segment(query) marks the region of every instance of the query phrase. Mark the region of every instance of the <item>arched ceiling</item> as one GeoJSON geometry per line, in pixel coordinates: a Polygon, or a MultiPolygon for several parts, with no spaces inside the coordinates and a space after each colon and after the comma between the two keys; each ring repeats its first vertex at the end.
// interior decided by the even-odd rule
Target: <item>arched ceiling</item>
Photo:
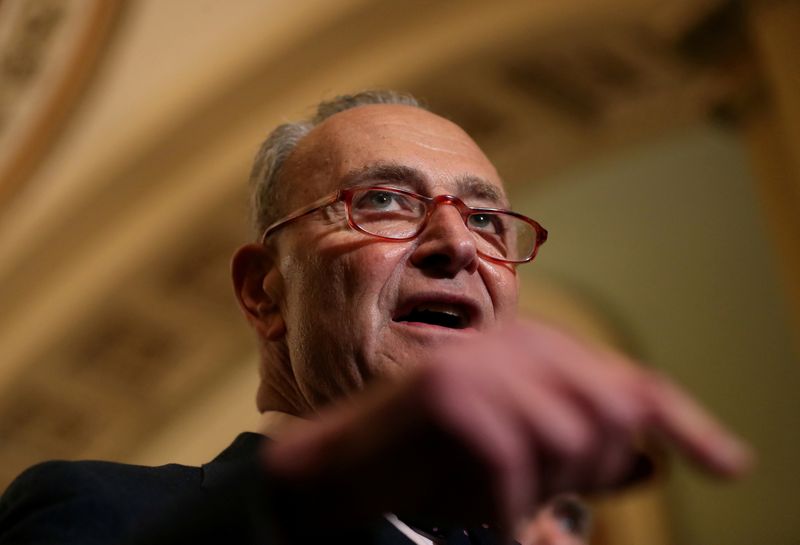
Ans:
{"type": "Polygon", "coordinates": [[[153,434],[226,383],[241,398],[240,378],[252,369],[254,345],[231,296],[227,276],[229,255],[248,237],[245,182],[251,159],[264,134],[279,122],[306,114],[308,106],[332,94],[368,87],[395,87],[413,91],[472,133],[512,184],[534,183],[568,165],[712,115],[723,116],[752,100],[758,86],[733,3],[716,0],[569,0],[556,3],[515,0],[471,2],[259,1],[176,0],[27,2],[0,2],[0,56],[37,57],[41,72],[27,83],[0,83],[0,129],[0,172],[12,172],[0,182],[0,457],[0,484],[34,461],[55,457],[145,458],[153,434]],[[33,40],[15,22],[30,20],[33,40]]]}
{"type": "Polygon", "coordinates": [[[12,199],[22,184],[31,177],[33,171],[57,136],[80,97],[98,59],[107,45],[120,5],[115,1],[58,2],[41,0],[33,2],[5,2],[0,19],[0,51],[2,55],[0,66],[0,175],[0,208],[12,199]]]}
{"type": "MultiPolygon", "coordinates": [[[[226,263],[233,248],[246,237],[244,181],[252,153],[268,128],[333,92],[378,85],[411,89],[470,130],[513,182],[536,179],[573,160],[691,120],[738,98],[745,72],[721,62],[702,63],[703,46],[686,47],[693,29],[706,20],[720,2],[672,2],[669,7],[643,0],[475,3],[383,3],[352,1],[332,7],[320,1],[314,10],[282,2],[245,2],[234,10],[219,2],[134,2],[121,9],[109,2],[5,3],[3,9],[39,32],[41,42],[27,45],[44,72],[28,93],[18,95],[18,119],[5,126],[5,137],[51,111],[52,96],[87,59],[66,50],[103,58],[66,129],[50,128],[57,140],[25,180],[25,188],[7,187],[0,233],[0,278],[4,312],[0,319],[0,340],[4,358],[0,381],[4,394],[2,455],[25,461],[45,456],[120,455],[158,421],[253,350],[228,291],[226,263]],[[126,422],[123,438],[109,421],[126,422]],[[103,29],[115,29],[107,43],[103,29]]],[[[0,150],[5,158],[29,153],[9,136],[0,150]]],[[[20,37],[5,40],[6,54],[26,42],[20,37]]],[[[716,30],[724,38],[736,30],[724,26],[716,30]]],[[[715,53],[725,61],[728,50],[715,53]]]]}

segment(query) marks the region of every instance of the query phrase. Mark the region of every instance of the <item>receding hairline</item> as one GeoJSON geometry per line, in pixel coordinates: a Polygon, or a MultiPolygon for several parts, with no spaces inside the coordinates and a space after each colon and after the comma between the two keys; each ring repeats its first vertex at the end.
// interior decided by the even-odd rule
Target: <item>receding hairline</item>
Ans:
{"type": "MultiPolygon", "coordinates": [[[[295,149],[312,134],[320,131],[329,130],[331,126],[339,123],[343,123],[345,118],[362,115],[366,112],[374,110],[404,112],[422,118],[426,118],[433,119],[469,140],[477,149],[481,149],[469,134],[460,125],[449,119],[420,106],[406,104],[390,103],[382,103],[378,104],[363,104],[343,110],[331,115],[315,125],[299,142],[295,149]]],[[[385,114],[379,117],[385,120],[385,114]]]]}
{"type": "MultiPolygon", "coordinates": [[[[394,112],[400,116],[410,115],[436,123],[430,129],[440,136],[468,145],[481,155],[493,172],[496,179],[494,183],[489,179],[467,171],[452,178],[459,195],[485,200],[494,206],[506,208],[510,206],[502,181],[494,166],[474,139],[458,124],[429,110],[417,106],[405,104],[360,104],[359,105],[336,113],[319,122],[301,138],[286,157],[278,178],[279,185],[286,188],[290,179],[298,173],[297,169],[307,168],[309,157],[314,161],[325,154],[330,140],[340,138],[342,129],[351,130],[363,122],[379,127],[386,124],[388,112],[394,112]],[[372,114],[365,118],[365,113],[372,114]]],[[[407,165],[390,158],[364,165],[340,174],[340,189],[352,185],[361,185],[361,180],[371,177],[404,183],[420,193],[426,193],[424,187],[432,182],[427,174],[411,165],[407,165]]],[[[284,195],[283,202],[288,202],[288,198],[284,195]]]]}
{"type": "MultiPolygon", "coordinates": [[[[418,168],[393,161],[377,161],[353,169],[345,173],[341,182],[341,188],[352,187],[378,181],[407,185],[413,188],[418,192],[424,192],[424,186],[431,182],[428,175],[418,168]]],[[[502,182],[496,184],[483,177],[468,173],[455,176],[453,180],[460,196],[473,197],[489,201],[500,206],[508,207],[508,200],[503,189],[502,182]]]]}

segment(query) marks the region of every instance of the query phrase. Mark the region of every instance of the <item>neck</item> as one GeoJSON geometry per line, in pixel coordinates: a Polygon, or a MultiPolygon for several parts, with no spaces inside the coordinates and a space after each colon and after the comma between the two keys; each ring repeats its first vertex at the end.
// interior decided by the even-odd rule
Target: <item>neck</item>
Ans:
{"type": "Polygon", "coordinates": [[[278,411],[300,417],[306,417],[314,411],[303,396],[292,371],[291,364],[287,354],[280,354],[278,350],[264,349],[262,353],[261,370],[261,379],[257,395],[257,405],[260,412],[271,411],[278,411]]]}
{"type": "Polygon", "coordinates": [[[260,412],[273,411],[279,411],[296,417],[307,418],[312,411],[307,405],[300,403],[296,400],[284,395],[282,389],[277,387],[262,380],[257,395],[257,405],[260,412]]]}

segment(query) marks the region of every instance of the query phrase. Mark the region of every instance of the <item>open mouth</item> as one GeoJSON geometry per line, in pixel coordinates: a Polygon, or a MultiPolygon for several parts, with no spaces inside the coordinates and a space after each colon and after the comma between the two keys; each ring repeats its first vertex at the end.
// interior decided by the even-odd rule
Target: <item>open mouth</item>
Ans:
{"type": "Polygon", "coordinates": [[[411,307],[406,311],[399,313],[393,320],[396,322],[400,322],[424,324],[442,327],[452,329],[465,329],[471,325],[471,321],[469,309],[464,305],[450,303],[430,302],[428,303],[420,303],[411,307]]]}

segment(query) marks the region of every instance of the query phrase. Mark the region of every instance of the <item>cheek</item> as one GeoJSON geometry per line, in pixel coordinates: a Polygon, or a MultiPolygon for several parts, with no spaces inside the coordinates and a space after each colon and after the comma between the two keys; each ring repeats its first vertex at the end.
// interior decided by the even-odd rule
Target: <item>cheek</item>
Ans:
{"type": "Polygon", "coordinates": [[[345,296],[344,287],[345,271],[341,264],[324,258],[323,253],[312,251],[307,247],[300,247],[282,259],[280,266],[286,288],[285,311],[289,322],[287,326],[297,332],[310,322],[315,322],[317,329],[321,326],[330,327],[335,321],[331,316],[335,311],[339,313],[343,311],[345,296]]]}
{"type": "Polygon", "coordinates": [[[360,307],[362,312],[369,312],[375,310],[382,310],[396,290],[402,270],[401,263],[408,249],[403,244],[380,242],[376,242],[364,246],[341,257],[338,265],[342,270],[342,284],[349,301],[360,307]],[[362,305],[368,305],[367,309],[362,305]]]}
{"type": "Polygon", "coordinates": [[[511,319],[516,315],[518,298],[518,290],[519,280],[514,267],[508,266],[486,263],[481,266],[480,273],[482,278],[494,306],[496,317],[500,319],[511,319]]]}
{"type": "Polygon", "coordinates": [[[381,311],[394,292],[392,288],[398,286],[403,260],[409,252],[408,244],[380,242],[358,237],[355,241],[348,233],[344,236],[327,239],[324,245],[317,247],[313,253],[307,253],[296,259],[293,267],[287,267],[287,273],[293,275],[299,285],[306,287],[307,293],[298,295],[306,298],[315,291],[315,302],[320,305],[322,312],[334,311],[339,315],[349,313],[354,315],[353,320],[362,317],[371,317],[374,312],[381,311]]]}

